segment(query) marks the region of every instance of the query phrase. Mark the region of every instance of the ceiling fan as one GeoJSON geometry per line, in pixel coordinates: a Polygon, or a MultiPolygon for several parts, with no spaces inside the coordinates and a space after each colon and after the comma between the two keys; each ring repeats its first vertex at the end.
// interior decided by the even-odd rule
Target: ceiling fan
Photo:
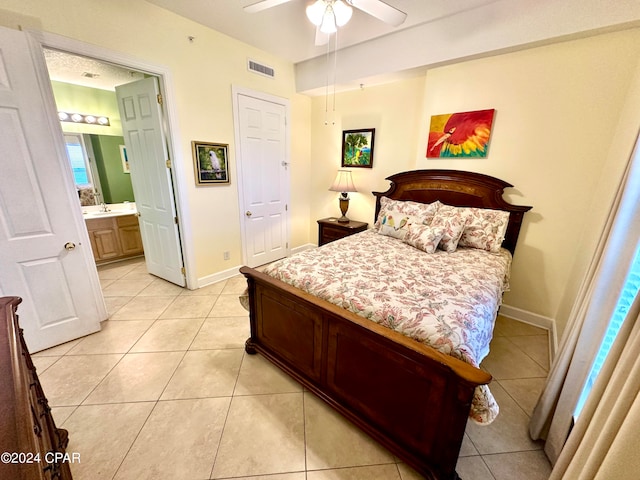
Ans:
{"type": "MultiPolygon", "coordinates": [[[[307,16],[312,23],[318,27],[316,34],[316,45],[327,43],[329,34],[336,32],[338,27],[345,25],[352,16],[352,6],[384,22],[397,27],[405,21],[407,14],[381,0],[316,0],[306,8],[307,16]]],[[[244,10],[249,13],[255,13],[290,1],[292,0],[261,0],[255,3],[245,6],[244,10]]]]}

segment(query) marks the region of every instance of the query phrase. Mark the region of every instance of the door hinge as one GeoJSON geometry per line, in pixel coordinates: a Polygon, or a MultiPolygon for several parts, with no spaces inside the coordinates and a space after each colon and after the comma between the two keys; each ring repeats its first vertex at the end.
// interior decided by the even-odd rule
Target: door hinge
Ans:
{"type": "Polygon", "coordinates": [[[285,211],[288,211],[288,204],[285,204],[285,211]]]}
{"type": "Polygon", "coordinates": [[[172,160],[168,159],[166,161],[166,168],[171,169],[172,167],[171,161],[172,160]]]}
{"type": "Polygon", "coordinates": [[[185,267],[181,267],[181,271],[182,275],[186,277],[186,271],[185,267]]]}
{"type": "Polygon", "coordinates": [[[157,100],[158,104],[163,105],[163,98],[162,94],[158,93],[160,94],[157,94],[157,100]]]}
{"type": "Polygon", "coordinates": [[[175,224],[178,224],[178,217],[176,216],[175,215],[174,220],[175,224]]]}

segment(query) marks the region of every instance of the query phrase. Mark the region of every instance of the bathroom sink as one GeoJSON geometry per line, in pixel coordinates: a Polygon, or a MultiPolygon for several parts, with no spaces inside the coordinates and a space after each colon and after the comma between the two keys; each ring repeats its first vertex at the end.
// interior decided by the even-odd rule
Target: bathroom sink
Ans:
{"type": "Polygon", "coordinates": [[[136,210],[122,210],[118,209],[116,210],[112,210],[107,212],[99,211],[88,212],[84,214],[85,218],[106,217],[113,216],[132,215],[136,214],[136,210]]]}
{"type": "Polygon", "coordinates": [[[101,218],[114,216],[135,215],[137,211],[135,204],[131,202],[125,203],[107,204],[108,211],[102,211],[103,206],[98,205],[94,206],[83,207],[83,212],[84,218],[90,219],[91,218],[101,218]]]}

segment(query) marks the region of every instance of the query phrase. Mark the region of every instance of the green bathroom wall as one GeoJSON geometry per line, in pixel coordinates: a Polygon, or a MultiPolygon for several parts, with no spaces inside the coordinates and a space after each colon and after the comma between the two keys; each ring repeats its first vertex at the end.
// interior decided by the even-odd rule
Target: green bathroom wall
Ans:
{"type": "Polygon", "coordinates": [[[135,201],[133,190],[129,173],[125,173],[122,162],[120,152],[120,145],[124,145],[124,138],[120,136],[96,135],[90,135],[92,147],[95,157],[96,165],[99,172],[104,200],[107,204],[120,203],[127,201],[135,201]]]}

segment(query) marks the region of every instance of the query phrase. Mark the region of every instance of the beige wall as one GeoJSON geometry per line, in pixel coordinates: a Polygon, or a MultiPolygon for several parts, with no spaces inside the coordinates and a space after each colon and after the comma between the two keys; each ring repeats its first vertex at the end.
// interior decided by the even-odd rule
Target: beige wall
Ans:
{"type": "MultiPolygon", "coordinates": [[[[337,126],[328,128],[320,125],[324,114],[324,99],[314,99],[312,117],[312,161],[313,181],[312,219],[337,213],[336,195],[322,191],[328,187],[339,164],[340,129],[376,126],[374,169],[354,172],[356,185],[364,192],[387,186],[381,179],[391,173],[414,168],[448,168],[477,171],[504,179],[517,187],[507,192],[507,198],[514,203],[535,206],[526,217],[512,272],[512,290],[505,295],[504,304],[557,320],[558,331],[562,332],[577,289],[604,221],[605,211],[633,143],[632,135],[621,136],[619,132],[622,112],[629,100],[630,85],[640,80],[636,73],[640,57],[640,30],[636,29],[578,40],[432,69],[424,78],[337,95],[337,126]],[[492,138],[488,158],[473,160],[427,160],[425,156],[430,115],[496,108],[492,138]]],[[[370,221],[373,215],[373,197],[365,193],[352,195],[351,218],[370,221]]],[[[624,129],[638,133],[640,109],[626,115],[624,129]]]]}
{"type": "Polygon", "coordinates": [[[295,93],[293,64],[140,0],[0,0],[0,23],[15,28],[18,24],[65,36],[167,68],[171,71],[178,119],[174,132],[179,135],[179,142],[175,146],[176,162],[183,162],[187,176],[185,184],[179,186],[188,199],[197,278],[202,280],[242,264],[238,200],[231,87],[235,85],[290,99],[292,115],[292,166],[291,213],[293,246],[309,243],[308,218],[308,172],[310,99],[295,93]],[[192,140],[228,143],[231,165],[231,186],[195,187],[190,144],[192,140]],[[268,64],[276,70],[276,79],[271,79],[247,72],[247,58],[268,64]],[[223,251],[230,251],[230,261],[223,261],[223,251]],[[196,37],[192,43],[188,36],[196,37]],[[295,181],[299,175],[303,180],[295,181]]]}
{"type": "Polygon", "coordinates": [[[415,149],[420,137],[420,127],[417,120],[422,112],[425,78],[420,77],[382,86],[369,87],[336,95],[336,107],[333,113],[333,95],[314,98],[312,103],[311,132],[311,235],[313,241],[317,241],[317,220],[329,216],[340,216],[338,201],[339,193],[327,191],[341,166],[342,130],[365,128],[375,128],[373,168],[352,168],[353,181],[359,192],[349,194],[351,198],[348,215],[352,219],[373,223],[375,201],[371,191],[385,191],[390,184],[383,179],[392,174],[415,168],[415,149]]]}
{"type": "MultiPolygon", "coordinates": [[[[291,189],[292,248],[317,241],[317,219],[338,214],[337,193],[327,191],[340,165],[341,133],[344,129],[377,128],[373,169],[354,169],[354,179],[359,192],[351,195],[350,217],[372,222],[374,201],[370,191],[387,189],[386,175],[414,168],[449,168],[474,170],[501,178],[517,186],[506,195],[512,202],[535,206],[527,216],[514,264],[511,291],[504,297],[507,305],[557,320],[561,332],[594,247],[616,184],[630,151],[639,121],[638,94],[629,93],[632,82],[639,83],[640,29],[634,29],[437,68],[420,77],[336,95],[336,113],[329,98],[329,114],[325,115],[325,97],[310,98],[296,94],[292,64],[139,0],[52,0],[0,0],[2,23],[39,28],[167,67],[172,73],[177,109],[179,139],[176,158],[192,176],[191,140],[230,143],[230,160],[235,162],[231,85],[237,85],[290,99],[292,116],[291,189]],[[496,108],[493,136],[487,160],[426,160],[424,156],[430,115],[486,108],[496,108]],[[276,68],[275,81],[247,73],[245,63],[248,56],[276,68]]],[[[235,171],[233,166],[230,187],[196,187],[191,176],[181,188],[188,199],[198,278],[206,278],[241,264],[240,227],[235,171]],[[231,251],[231,261],[224,262],[222,252],[231,251]],[[211,205],[222,207],[212,215],[211,205]]]]}

